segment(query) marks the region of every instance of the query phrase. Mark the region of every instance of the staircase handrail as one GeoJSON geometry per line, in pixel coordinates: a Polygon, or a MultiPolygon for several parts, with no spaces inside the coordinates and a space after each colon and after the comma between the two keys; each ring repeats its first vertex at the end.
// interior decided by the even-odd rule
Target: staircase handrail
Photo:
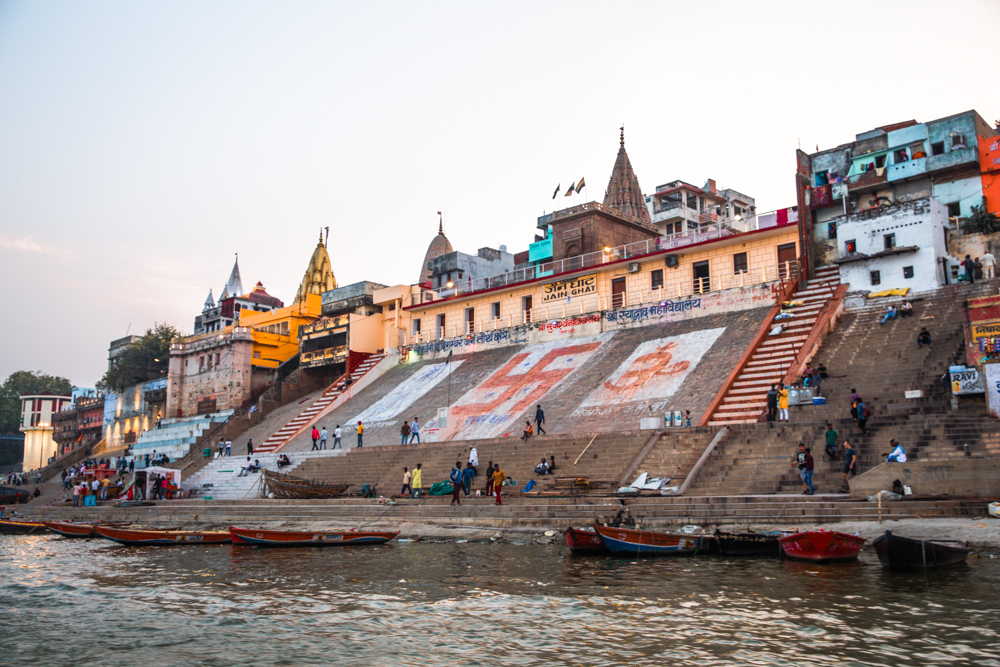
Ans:
{"type": "MultiPolygon", "coordinates": [[[[178,462],[183,461],[187,461],[192,458],[195,451],[197,442],[204,442],[213,437],[229,424],[234,417],[239,417],[244,416],[249,413],[250,407],[267,391],[273,387],[274,383],[268,383],[263,385],[253,392],[251,396],[244,400],[239,407],[224,420],[216,424],[210,429],[199,437],[186,454],[175,460],[178,462]]],[[[192,463],[190,461],[181,468],[182,470],[192,463]]]]}

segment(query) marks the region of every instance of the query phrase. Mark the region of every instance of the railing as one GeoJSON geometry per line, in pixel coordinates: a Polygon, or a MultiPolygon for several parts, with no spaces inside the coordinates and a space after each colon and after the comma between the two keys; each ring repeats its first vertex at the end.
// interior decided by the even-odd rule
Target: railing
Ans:
{"type": "Polygon", "coordinates": [[[603,296],[577,297],[569,304],[563,301],[522,310],[518,315],[508,314],[504,317],[436,327],[433,332],[402,333],[402,345],[409,345],[486,332],[537,322],[553,321],[606,310],[624,308],[706,294],[725,290],[777,282],[784,282],[799,275],[800,269],[798,259],[756,268],[752,271],[695,278],[690,281],[679,281],[669,287],[663,286],[647,289],[635,289],[614,294],[609,298],[603,296]]]}
{"type": "Polygon", "coordinates": [[[347,356],[348,350],[346,345],[333,347],[302,353],[301,358],[301,363],[305,364],[324,360],[342,358],[347,356]]]}
{"type": "Polygon", "coordinates": [[[196,450],[196,446],[199,441],[202,443],[210,442],[211,439],[225,428],[233,418],[245,416],[260,397],[273,386],[271,382],[260,387],[233,412],[226,419],[207,430],[192,444],[188,452],[174,461],[189,461],[184,467],[190,464],[196,450]]]}

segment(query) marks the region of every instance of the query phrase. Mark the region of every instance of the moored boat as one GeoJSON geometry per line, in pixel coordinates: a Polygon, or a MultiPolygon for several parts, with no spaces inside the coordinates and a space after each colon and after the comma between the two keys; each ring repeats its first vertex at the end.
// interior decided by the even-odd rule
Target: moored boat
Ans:
{"type": "Polygon", "coordinates": [[[326,531],[286,531],[246,528],[230,527],[229,531],[235,544],[246,544],[260,546],[291,547],[315,547],[383,544],[398,536],[399,532],[326,531]]]}
{"type": "Polygon", "coordinates": [[[865,542],[864,538],[833,531],[807,531],[783,537],[778,537],[778,541],[785,556],[792,559],[821,563],[855,560],[865,542]]]}
{"type": "Polygon", "coordinates": [[[782,551],[777,539],[784,534],[780,532],[758,533],[730,533],[716,530],[714,535],[720,554],[730,556],[759,556],[780,557],[782,551]]]}
{"type": "Polygon", "coordinates": [[[76,538],[86,538],[96,536],[95,530],[95,526],[99,524],[116,527],[126,527],[131,525],[131,522],[111,523],[105,523],[99,522],[95,523],[83,522],[53,521],[43,521],[42,523],[52,532],[56,533],[65,537],[76,538]]]}
{"type": "Polygon", "coordinates": [[[166,546],[186,544],[227,544],[232,542],[232,537],[228,531],[191,531],[169,530],[149,530],[124,528],[102,525],[95,525],[94,530],[100,536],[118,543],[133,546],[166,546]]]}
{"type": "Polygon", "coordinates": [[[635,530],[618,527],[608,527],[595,524],[594,528],[612,554],[635,555],[665,555],[670,556],[691,555],[709,550],[709,541],[702,536],[693,536],[635,530]]]}
{"type": "Polygon", "coordinates": [[[26,490],[15,487],[0,485],[0,505],[15,504],[21,503],[22,504],[29,502],[31,499],[31,494],[26,490]]]}
{"type": "Polygon", "coordinates": [[[569,527],[564,532],[565,540],[572,553],[579,555],[606,555],[611,553],[604,543],[600,535],[593,530],[579,529],[569,527]]]}
{"type": "Polygon", "coordinates": [[[263,496],[273,494],[275,498],[300,499],[315,499],[334,498],[343,495],[349,488],[350,484],[327,484],[310,481],[285,474],[273,472],[266,469],[262,470],[264,482],[263,496]]]}
{"type": "Polygon", "coordinates": [[[933,569],[957,565],[965,562],[971,550],[967,543],[948,539],[921,540],[897,536],[888,531],[873,541],[873,546],[883,567],[889,569],[907,569],[912,570],[933,569]]]}
{"type": "Polygon", "coordinates": [[[0,519],[0,533],[9,534],[29,534],[46,532],[46,527],[42,522],[14,520],[12,519],[0,519]]]}

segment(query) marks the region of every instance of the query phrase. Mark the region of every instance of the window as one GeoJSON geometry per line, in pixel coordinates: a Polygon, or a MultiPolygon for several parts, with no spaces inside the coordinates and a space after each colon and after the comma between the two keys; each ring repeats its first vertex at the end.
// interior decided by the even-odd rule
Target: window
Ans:
{"type": "Polygon", "coordinates": [[[896,247],[895,234],[891,233],[892,234],[884,234],[884,250],[890,250],[896,247]]]}
{"type": "Polygon", "coordinates": [[[966,146],[965,136],[960,133],[956,133],[951,136],[951,150],[955,150],[967,147],[966,146]]]}
{"type": "Polygon", "coordinates": [[[444,334],[446,323],[446,317],[444,313],[437,315],[437,333],[439,337],[443,336],[444,334]]]}
{"type": "Polygon", "coordinates": [[[856,240],[848,240],[845,244],[845,248],[846,254],[851,255],[857,253],[857,249],[856,240]]]}
{"type": "Polygon", "coordinates": [[[687,207],[694,210],[698,210],[698,198],[695,194],[687,193],[686,196],[686,200],[687,207]]]}
{"type": "Polygon", "coordinates": [[[734,254],[734,274],[744,273],[748,271],[748,257],[746,252],[743,252],[734,254]]]}
{"type": "Polygon", "coordinates": [[[469,307],[465,309],[466,333],[475,331],[475,307],[469,307]]]}
{"type": "Polygon", "coordinates": [[[253,354],[253,358],[255,359],[259,359],[261,358],[261,354],[260,351],[254,351],[253,354]]]}
{"type": "Polygon", "coordinates": [[[533,300],[531,295],[525,296],[521,298],[522,305],[523,321],[526,323],[531,322],[531,312],[533,305],[533,300]]]}
{"type": "Polygon", "coordinates": [[[204,356],[200,356],[199,372],[203,372],[205,370],[205,366],[206,360],[204,356]]]}
{"type": "Polygon", "coordinates": [[[677,221],[677,222],[665,224],[663,230],[663,235],[667,235],[678,234],[683,231],[683,226],[681,221],[677,221]]]}
{"type": "Polygon", "coordinates": [[[903,271],[904,279],[912,279],[914,276],[914,266],[907,266],[903,267],[903,271]]]}
{"type": "Polygon", "coordinates": [[[421,333],[421,319],[417,318],[412,320],[412,331],[415,336],[421,333]]]}
{"type": "Polygon", "coordinates": [[[880,285],[880,271],[870,271],[870,285],[875,286],[880,285]]]}
{"type": "Polygon", "coordinates": [[[961,216],[961,210],[959,201],[953,203],[947,204],[948,212],[948,216],[952,218],[957,218],[961,216]]]}
{"type": "Polygon", "coordinates": [[[663,278],[663,269],[658,269],[651,271],[651,289],[657,289],[662,288],[664,283],[663,278]]]}
{"type": "Polygon", "coordinates": [[[822,171],[816,172],[815,177],[815,186],[817,187],[829,184],[829,174],[827,169],[822,171]]]}
{"type": "Polygon", "coordinates": [[[886,159],[887,155],[880,155],[875,158],[875,168],[881,168],[885,167],[886,159]]]}
{"type": "Polygon", "coordinates": [[[894,164],[898,164],[903,163],[909,161],[910,158],[906,149],[900,149],[895,152],[894,164]]]}
{"type": "Polygon", "coordinates": [[[837,238],[837,222],[829,222],[828,225],[828,239],[832,240],[837,238]]]}
{"type": "Polygon", "coordinates": [[[932,156],[936,155],[940,155],[944,153],[944,142],[936,142],[931,144],[931,154],[932,156]]]}
{"type": "Polygon", "coordinates": [[[492,319],[496,320],[500,319],[500,315],[501,311],[500,306],[500,302],[493,302],[491,305],[491,311],[492,319]]]}

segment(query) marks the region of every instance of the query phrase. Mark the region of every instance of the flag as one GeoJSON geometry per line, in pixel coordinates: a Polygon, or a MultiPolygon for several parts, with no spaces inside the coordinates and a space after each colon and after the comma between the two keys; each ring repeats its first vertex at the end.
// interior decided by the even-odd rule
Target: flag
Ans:
{"type": "Polygon", "coordinates": [[[448,352],[446,363],[450,363],[453,354],[453,350],[449,350],[449,354],[448,352]]]}
{"type": "Polygon", "coordinates": [[[585,186],[585,178],[582,177],[579,182],[576,186],[576,190],[579,194],[585,186]]]}
{"type": "Polygon", "coordinates": [[[564,196],[569,196],[574,193],[575,188],[575,184],[571,183],[564,196]]]}
{"type": "Polygon", "coordinates": [[[555,190],[552,197],[554,199],[558,194],[561,188],[561,183],[560,183],[555,190]]]}

